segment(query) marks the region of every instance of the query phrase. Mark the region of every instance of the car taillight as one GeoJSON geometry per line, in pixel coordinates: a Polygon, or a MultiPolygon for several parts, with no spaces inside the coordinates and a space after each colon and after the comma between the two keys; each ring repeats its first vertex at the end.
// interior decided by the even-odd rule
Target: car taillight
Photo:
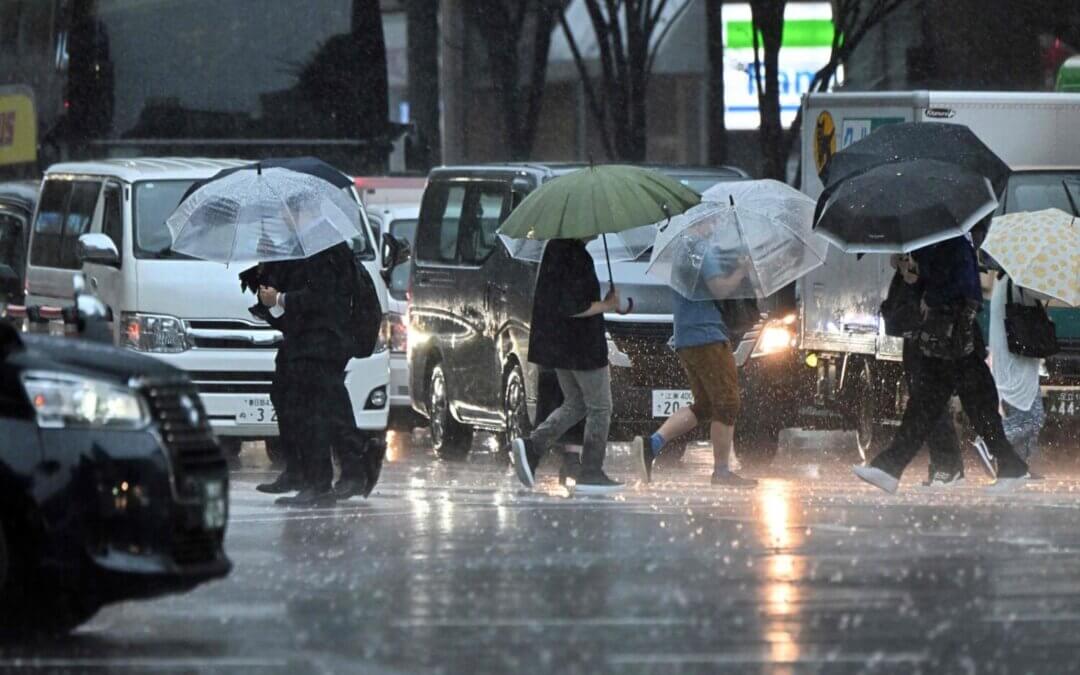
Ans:
{"type": "Polygon", "coordinates": [[[408,345],[408,325],[404,316],[396,313],[389,314],[390,334],[390,349],[392,353],[406,353],[408,345]]]}

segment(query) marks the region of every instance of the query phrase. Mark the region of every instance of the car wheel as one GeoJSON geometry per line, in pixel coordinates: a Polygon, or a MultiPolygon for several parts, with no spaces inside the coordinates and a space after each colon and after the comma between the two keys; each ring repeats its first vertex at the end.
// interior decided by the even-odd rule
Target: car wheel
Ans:
{"type": "Polygon", "coordinates": [[[272,465],[276,467],[281,466],[285,463],[285,455],[283,443],[280,437],[269,437],[264,440],[267,456],[272,465]]]}
{"type": "Polygon", "coordinates": [[[515,439],[527,436],[531,429],[528,413],[525,382],[521,367],[515,364],[507,374],[504,383],[502,401],[502,409],[506,425],[505,430],[498,435],[499,448],[504,451],[515,439]]]}
{"type": "Polygon", "coordinates": [[[428,406],[430,429],[433,447],[437,455],[443,459],[455,460],[464,458],[471,448],[473,432],[472,428],[463,425],[452,417],[445,376],[441,365],[436,365],[431,372],[428,391],[428,406]]]}

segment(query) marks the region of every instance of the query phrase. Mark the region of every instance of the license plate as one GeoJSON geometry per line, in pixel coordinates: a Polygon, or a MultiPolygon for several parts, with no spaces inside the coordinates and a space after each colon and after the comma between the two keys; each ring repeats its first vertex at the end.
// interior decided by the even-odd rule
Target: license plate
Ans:
{"type": "Polygon", "coordinates": [[[277,423],[277,415],[272,403],[268,397],[255,397],[242,400],[235,417],[236,424],[264,424],[269,425],[277,423]]]}
{"type": "Polygon", "coordinates": [[[1047,413],[1052,415],[1072,417],[1080,415],[1080,391],[1051,391],[1049,395],[1047,403],[1047,413]]]}
{"type": "Polygon", "coordinates": [[[224,483],[220,481],[206,481],[203,485],[203,525],[205,529],[214,530],[225,528],[227,517],[227,504],[224,483]]]}
{"type": "Polygon", "coordinates": [[[687,390],[653,390],[652,395],[652,407],[653,417],[660,418],[664,418],[669,417],[679,410],[685,407],[689,407],[693,402],[693,397],[691,391],[687,390]]]}

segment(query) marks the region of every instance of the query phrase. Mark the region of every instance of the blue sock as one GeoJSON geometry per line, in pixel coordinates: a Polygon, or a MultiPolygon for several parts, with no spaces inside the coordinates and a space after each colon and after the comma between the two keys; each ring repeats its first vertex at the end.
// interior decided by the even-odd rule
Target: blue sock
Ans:
{"type": "Polygon", "coordinates": [[[660,454],[661,451],[665,444],[664,438],[658,433],[653,433],[650,438],[650,446],[654,457],[660,454]]]}

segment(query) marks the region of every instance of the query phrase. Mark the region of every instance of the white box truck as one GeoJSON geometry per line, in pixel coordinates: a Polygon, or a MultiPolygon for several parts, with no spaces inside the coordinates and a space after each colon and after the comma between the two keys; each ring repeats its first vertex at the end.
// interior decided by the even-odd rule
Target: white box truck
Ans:
{"type": "MultiPolygon", "coordinates": [[[[801,141],[802,190],[812,197],[818,197],[823,188],[818,174],[830,156],[885,125],[900,122],[947,122],[967,125],[1014,170],[998,212],[1032,211],[1053,206],[1073,213],[1080,200],[1080,94],[1059,93],[910,91],[906,92],[810,94],[803,99],[804,126],[801,141]]],[[[880,424],[894,421],[902,411],[906,397],[902,383],[900,340],[885,335],[879,309],[892,275],[886,255],[867,255],[860,258],[831,248],[825,265],[798,282],[796,289],[798,311],[791,341],[775,340],[778,345],[790,344],[794,354],[772,349],[761,358],[783,358],[803,372],[797,379],[804,399],[789,424],[856,430],[860,452],[869,452],[880,424]]],[[[1080,420],[1080,320],[1075,309],[1052,308],[1063,352],[1048,361],[1044,389],[1048,412],[1059,423],[1080,420]]]]}

